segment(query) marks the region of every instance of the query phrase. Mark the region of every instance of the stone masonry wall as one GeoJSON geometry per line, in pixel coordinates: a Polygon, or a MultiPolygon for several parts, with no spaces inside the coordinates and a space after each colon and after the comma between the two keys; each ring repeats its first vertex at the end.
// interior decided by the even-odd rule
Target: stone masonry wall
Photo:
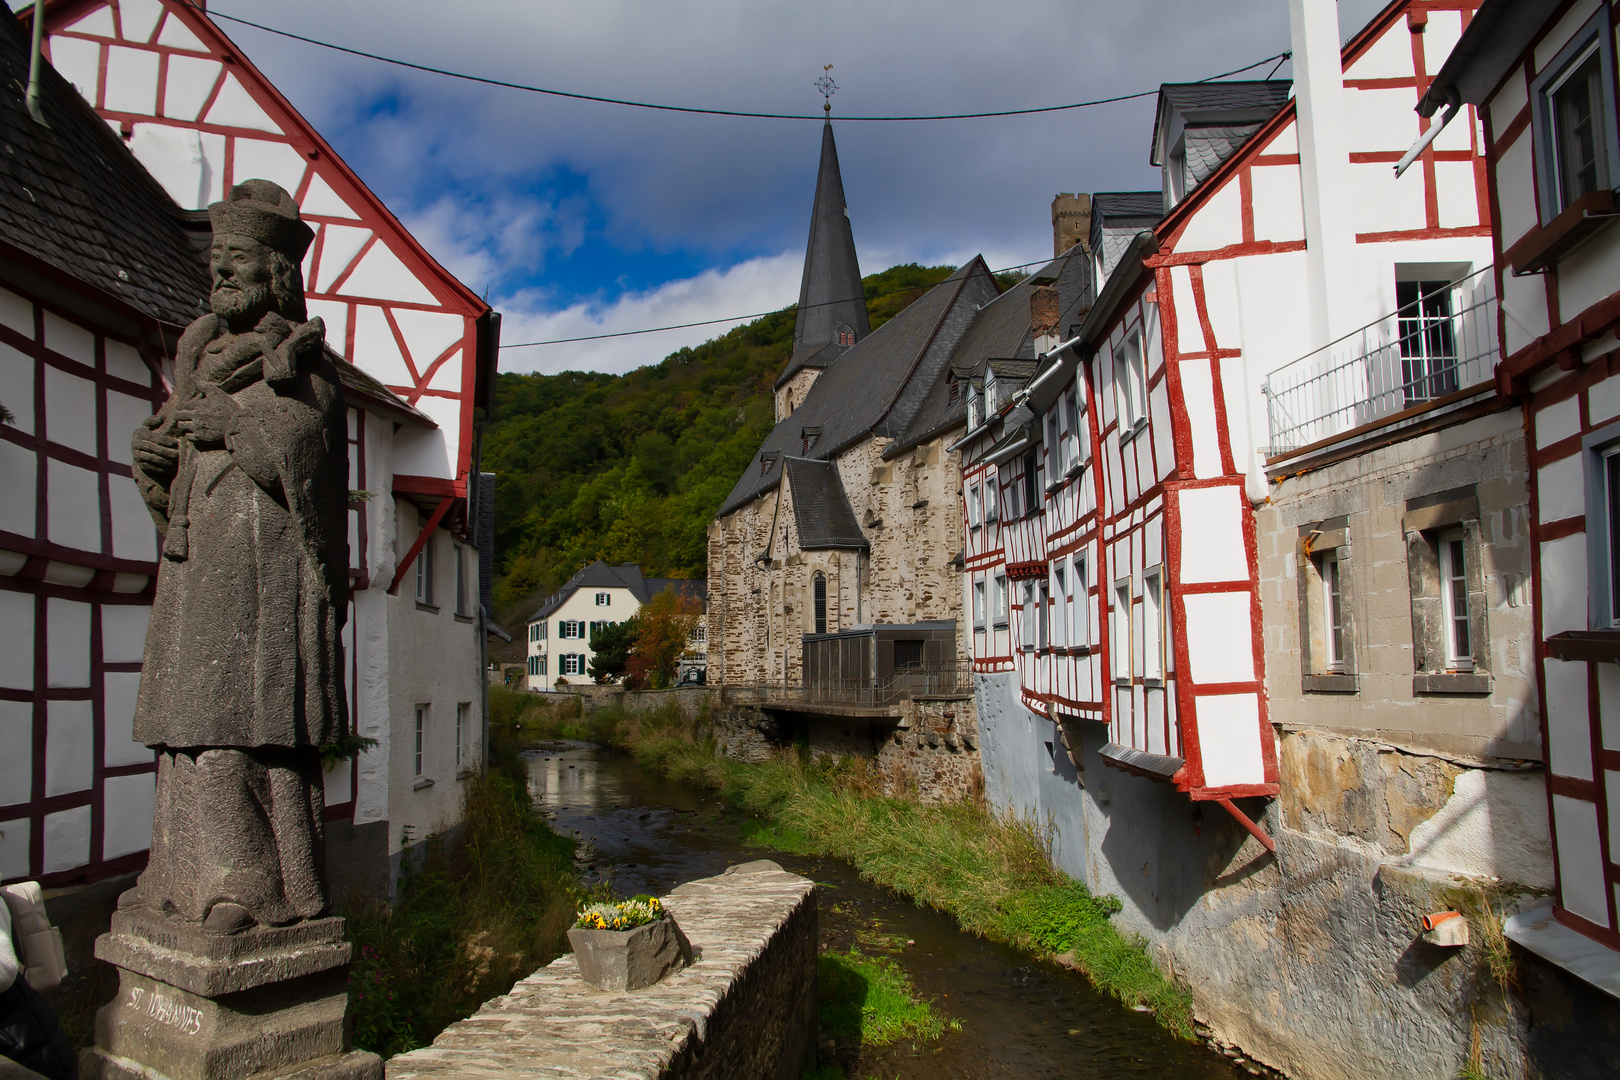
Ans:
{"type": "Polygon", "coordinates": [[[531,1077],[568,1080],[611,1076],[629,1080],[796,1080],[815,1060],[817,915],[815,883],[764,860],[729,868],[724,874],[683,884],[666,897],[666,906],[700,955],[693,965],[644,990],[627,993],[601,992],[582,982],[572,955],[564,956],[517,983],[509,994],[490,1000],[473,1016],[450,1026],[428,1047],[387,1061],[387,1080],[439,1077],[531,1077]]]}
{"type": "Polygon", "coordinates": [[[799,551],[790,497],[782,486],[711,524],[709,532],[709,683],[731,685],[799,680],[801,636],[814,631],[813,577],[819,570],[827,581],[827,630],[836,631],[860,624],[955,619],[959,630],[958,656],[966,658],[960,573],[950,562],[962,547],[959,455],[945,452],[945,446],[960,433],[954,431],[887,462],[881,456],[892,440],[870,437],[835,459],[843,485],[871,551],[799,551]],[[755,560],[770,547],[769,567],[755,560]]]}

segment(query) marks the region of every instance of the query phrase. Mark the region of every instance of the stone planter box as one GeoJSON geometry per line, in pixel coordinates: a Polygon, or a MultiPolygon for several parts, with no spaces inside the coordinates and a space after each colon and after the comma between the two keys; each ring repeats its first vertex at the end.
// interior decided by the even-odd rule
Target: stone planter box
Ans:
{"type": "Polygon", "coordinates": [[[666,917],[627,931],[573,928],[568,934],[581,977],[592,986],[605,991],[632,991],[653,985],[693,961],[691,948],[671,917],[666,917]]]}

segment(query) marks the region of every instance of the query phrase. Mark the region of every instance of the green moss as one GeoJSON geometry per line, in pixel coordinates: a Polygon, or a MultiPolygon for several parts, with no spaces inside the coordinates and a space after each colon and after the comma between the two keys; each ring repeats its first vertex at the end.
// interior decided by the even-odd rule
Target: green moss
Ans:
{"type": "Polygon", "coordinates": [[[864,1047],[883,1046],[903,1039],[934,1040],[947,1029],[960,1030],[960,1021],[945,1019],[935,1012],[930,1003],[919,997],[903,968],[891,958],[851,950],[847,952],[827,951],[818,956],[819,1032],[824,1037],[830,1037],[842,1043],[857,1041],[864,1047]]]}

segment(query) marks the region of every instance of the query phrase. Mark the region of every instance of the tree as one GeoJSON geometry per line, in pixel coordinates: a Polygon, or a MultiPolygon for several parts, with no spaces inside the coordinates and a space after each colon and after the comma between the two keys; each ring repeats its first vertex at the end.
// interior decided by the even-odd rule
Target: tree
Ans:
{"type": "Polygon", "coordinates": [[[626,669],[626,685],[634,689],[646,687],[665,688],[673,682],[680,658],[702,615],[702,607],[698,600],[671,587],[651,598],[639,611],[635,620],[638,624],[635,642],[626,669]]]}
{"type": "Polygon", "coordinates": [[[592,631],[589,642],[594,655],[587,673],[598,683],[607,683],[623,677],[639,630],[639,615],[619,624],[602,626],[592,631]]]}

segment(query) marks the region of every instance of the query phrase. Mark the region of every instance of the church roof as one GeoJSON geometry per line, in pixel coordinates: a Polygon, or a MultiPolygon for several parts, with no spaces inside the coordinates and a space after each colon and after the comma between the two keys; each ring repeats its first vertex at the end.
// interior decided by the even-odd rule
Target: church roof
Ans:
{"type": "Polygon", "coordinates": [[[0,154],[0,241],[69,277],[89,285],[145,315],[172,326],[184,326],[200,314],[209,291],[205,252],[211,233],[205,218],[192,222],[72,86],[48,63],[41,70],[41,106],[48,128],[31,119],[23,91],[29,79],[31,41],[9,7],[0,16],[0,76],[12,89],[0,99],[0,137],[6,152],[0,154]]]}
{"type": "Polygon", "coordinates": [[[833,362],[847,346],[840,344],[837,334],[847,328],[858,341],[871,332],[858,262],[842,182],[831,122],[824,124],[821,156],[798,305],[792,355],[775,385],[779,386],[805,367],[824,368],[833,362]]]}
{"type": "Polygon", "coordinates": [[[867,549],[869,544],[861,529],[843,486],[837,467],[833,462],[789,457],[784,463],[801,550],[848,549],[867,549]]]}

